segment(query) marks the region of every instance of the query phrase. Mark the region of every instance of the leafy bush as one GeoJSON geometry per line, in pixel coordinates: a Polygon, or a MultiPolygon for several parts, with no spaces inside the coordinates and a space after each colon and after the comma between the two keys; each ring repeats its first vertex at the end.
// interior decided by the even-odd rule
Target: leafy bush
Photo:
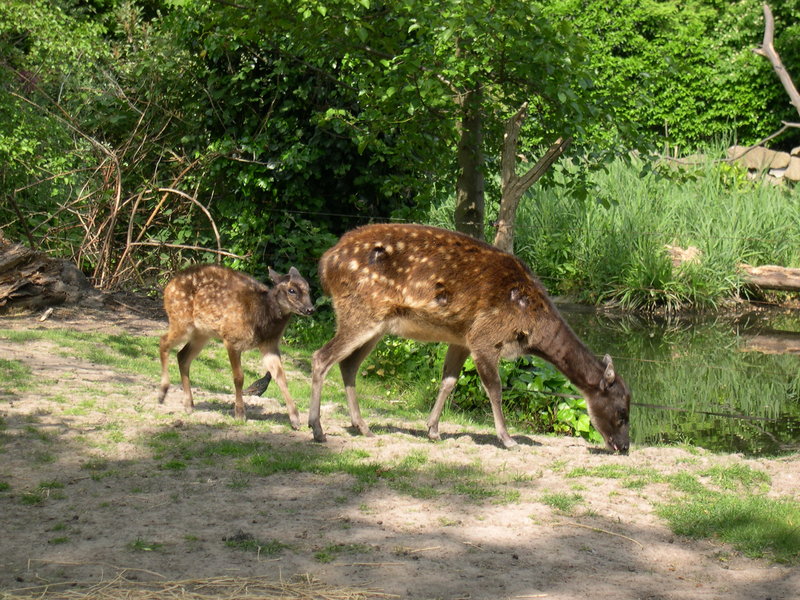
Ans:
{"type": "MultiPolygon", "coordinates": [[[[555,433],[580,436],[593,441],[601,441],[601,437],[591,425],[584,399],[564,376],[550,364],[535,357],[526,356],[513,361],[500,361],[499,372],[503,389],[503,408],[508,420],[518,426],[537,433],[555,433]]],[[[446,345],[432,346],[405,339],[389,337],[382,341],[361,369],[364,376],[385,381],[388,395],[411,391],[418,400],[419,408],[427,410],[439,387],[446,345]]],[[[450,399],[450,408],[468,415],[486,416],[489,412],[489,402],[472,358],[468,358],[450,399]]]]}

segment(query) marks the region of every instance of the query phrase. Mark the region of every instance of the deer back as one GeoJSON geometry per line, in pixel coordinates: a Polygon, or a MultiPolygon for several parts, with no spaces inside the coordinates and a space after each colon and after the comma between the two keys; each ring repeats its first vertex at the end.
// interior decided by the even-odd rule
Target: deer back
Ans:
{"type": "Polygon", "coordinates": [[[324,290],[332,297],[338,318],[357,318],[388,322],[388,332],[424,340],[441,341],[464,344],[482,337],[488,344],[496,344],[529,328],[530,312],[549,308],[549,302],[543,289],[526,266],[513,256],[469,236],[436,228],[417,225],[368,225],[345,234],[336,245],[324,254],[320,262],[320,275],[324,290]]]}

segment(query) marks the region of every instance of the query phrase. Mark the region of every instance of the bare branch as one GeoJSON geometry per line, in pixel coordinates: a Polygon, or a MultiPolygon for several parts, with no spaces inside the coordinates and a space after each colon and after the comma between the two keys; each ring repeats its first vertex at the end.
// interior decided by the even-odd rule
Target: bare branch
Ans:
{"type": "Polygon", "coordinates": [[[800,115],[800,96],[788,72],[785,68],[773,44],[774,32],[774,20],[772,12],[769,6],[765,3],[763,7],[765,22],[765,31],[763,41],[761,46],[753,50],[755,53],[765,57],[769,60],[774,70],[790,98],[791,102],[800,115]]]}
{"type": "Polygon", "coordinates": [[[225,256],[243,260],[247,258],[246,256],[239,255],[226,251],[218,249],[216,250],[200,246],[177,244],[158,242],[139,241],[130,243],[133,246],[146,246],[165,247],[198,251],[213,253],[218,255],[225,256]]]}
{"type": "Polygon", "coordinates": [[[222,255],[221,239],[217,227],[213,218],[207,208],[194,197],[179,190],[171,188],[158,188],[160,189],[157,191],[175,194],[189,200],[198,206],[206,215],[211,225],[215,235],[217,243],[218,253],[222,255]]]}

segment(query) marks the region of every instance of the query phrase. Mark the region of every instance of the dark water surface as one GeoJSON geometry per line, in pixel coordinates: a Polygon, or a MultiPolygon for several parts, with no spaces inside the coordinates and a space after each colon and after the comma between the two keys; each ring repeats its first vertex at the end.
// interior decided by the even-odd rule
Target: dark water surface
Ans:
{"type": "Polygon", "coordinates": [[[770,455],[800,450],[800,311],[762,311],[733,316],[690,316],[654,318],[602,312],[560,304],[562,314],[579,335],[596,354],[612,354],[618,372],[623,375],[633,391],[631,426],[632,442],[641,445],[686,443],[721,452],[739,452],[749,455],[770,455]]]}

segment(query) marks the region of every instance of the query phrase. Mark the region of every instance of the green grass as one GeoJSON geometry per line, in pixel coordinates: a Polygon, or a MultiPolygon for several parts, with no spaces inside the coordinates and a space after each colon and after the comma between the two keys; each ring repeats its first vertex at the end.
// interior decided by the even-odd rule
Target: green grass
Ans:
{"type": "Polygon", "coordinates": [[[667,521],[676,534],[694,538],[715,538],[730,544],[750,558],[767,557],[780,562],[797,562],[800,557],[800,503],[795,501],[774,499],[758,494],[743,494],[711,492],[706,491],[663,504],[658,509],[658,514],[667,521]]]}
{"type": "MultiPolygon", "coordinates": [[[[656,510],[676,534],[694,538],[713,538],[729,544],[749,557],[766,557],[779,562],[800,562],[800,503],[793,500],[767,497],[764,492],[769,489],[770,479],[768,474],[743,464],[717,465],[694,473],[686,472],[664,475],[653,469],[638,469],[611,464],[593,468],[581,467],[568,472],[567,477],[600,477],[623,480],[623,488],[642,489],[652,483],[668,483],[674,492],[672,496],[656,503],[656,510]]],[[[559,495],[552,495],[556,498],[544,497],[540,500],[566,512],[559,503],[568,501],[559,495]]]]}
{"type": "Polygon", "coordinates": [[[137,538],[128,544],[128,549],[134,552],[158,552],[163,551],[164,547],[163,543],[145,540],[140,538],[137,538]]]}
{"type": "Polygon", "coordinates": [[[252,534],[241,531],[236,534],[223,539],[227,547],[246,552],[254,552],[261,556],[270,556],[277,555],[290,546],[274,539],[264,541],[256,539],[252,534]]]}
{"type": "Polygon", "coordinates": [[[572,513],[577,506],[584,501],[583,496],[577,493],[546,493],[539,497],[540,502],[549,506],[555,510],[562,513],[568,514],[572,513]]]}
{"type": "Polygon", "coordinates": [[[317,561],[324,563],[328,563],[332,562],[341,554],[355,555],[368,553],[371,549],[369,546],[362,544],[330,544],[315,552],[314,556],[317,561]]]}
{"type": "Polygon", "coordinates": [[[15,395],[33,388],[35,384],[31,369],[21,361],[4,359],[0,358],[0,400],[3,400],[5,395],[15,395]]]}

